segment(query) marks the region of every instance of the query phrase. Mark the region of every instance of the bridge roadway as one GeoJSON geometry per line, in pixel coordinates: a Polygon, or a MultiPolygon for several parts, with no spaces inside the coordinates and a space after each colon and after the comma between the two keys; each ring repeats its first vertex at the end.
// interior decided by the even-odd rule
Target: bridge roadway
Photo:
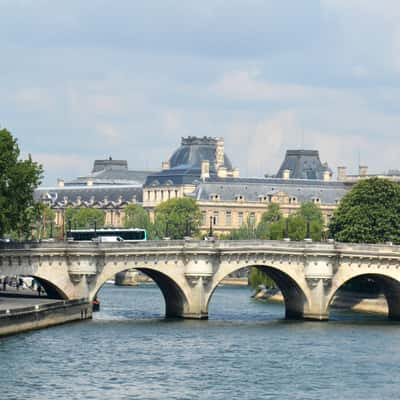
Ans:
{"type": "Polygon", "coordinates": [[[400,319],[400,246],[276,241],[149,241],[141,243],[44,242],[40,243],[0,243],[0,275],[25,275],[34,277],[40,281],[50,297],[62,299],[93,299],[104,283],[119,272],[134,268],[151,277],[160,287],[166,301],[166,317],[207,318],[209,302],[218,284],[228,275],[245,267],[256,267],[267,273],[276,283],[283,293],[287,318],[301,318],[323,320],[329,318],[329,307],[338,289],[350,280],[359,277],[372,277],[381,287],[388,301],[389,318],[400,319]]]}

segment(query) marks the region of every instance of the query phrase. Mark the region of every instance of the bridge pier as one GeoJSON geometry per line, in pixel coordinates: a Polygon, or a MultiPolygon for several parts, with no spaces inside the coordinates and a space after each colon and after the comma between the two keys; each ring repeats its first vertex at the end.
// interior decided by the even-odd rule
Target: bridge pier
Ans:
{"type": "Polygon", "coordinates": [[[307,282],[310,288],[310,292],[311,296],[308,306],[306,306],[303,314],[303,318],[307,320],[324,321],[329,320],[329,313],[326,294],[325,295],[325,291],[329,284],[331,280],[327,278],[320,278],[315,277],[311,278],[307,278],[307,282]]]}
{"type": "Polygon", "coordinates": [[[186,276],[192,289],[189,301],[186,308],[182,314],[182,318],[189,319],[208,319],[208,309],[206,300],[207,296],[206,292],[205,287],[208,283],[207,277],[201,276],[186,276]]]}

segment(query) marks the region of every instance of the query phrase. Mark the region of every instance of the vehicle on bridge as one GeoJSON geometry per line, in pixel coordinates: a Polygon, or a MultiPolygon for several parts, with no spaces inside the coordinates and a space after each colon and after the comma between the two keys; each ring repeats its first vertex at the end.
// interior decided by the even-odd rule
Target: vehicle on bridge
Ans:
{"type": "Polygon", "coordinates": [[[73,229],[67,232],[67,240],[72,241],[116,241],[123,241],[132,242],[143,241],[147,240],[147,231],[144,229],[132,228],[128,229],[118,228],[105,228],[103,229],[73,229]]]}

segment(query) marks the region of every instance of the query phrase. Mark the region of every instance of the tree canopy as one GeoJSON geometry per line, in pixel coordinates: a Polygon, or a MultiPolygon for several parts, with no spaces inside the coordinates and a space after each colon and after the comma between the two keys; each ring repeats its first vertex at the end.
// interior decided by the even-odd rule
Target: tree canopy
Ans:
{"type": "Polygon", "coordinates": [[[369,243],[383,243],[389,241],[400,245],[400,185],[385,179],[373,178],[363,180],[356,184],[353,188],[341,201],[330,222],[329,228],[332,236],[335,240],[342,242],[369,243]]]}
{"type": "Polygon", "coordinates": [[[159,238],[165,237],[169,237],[172,239],[181,239],[188,235],[189,236],[198,233],[201,219],[201,212],[194,199],[188,198],[174,198],[166,201],[158,205],[155,210],[155,236],[159,238]]]}
{"type": "Polygon", "coordinates": [[[124,218],[123,222],[125,228],[137,228],[144,229],[148,230],[150,226],[150,219],[148,214],[145,209],[141,206],[137,204],[129,204],[124,210],[124,218]]]}
{"type": "Polygon", "coordinates": [[[33,194],[38,185],[40,184],[43,172],[42,166],[32,160],[30,154],[26,160],[20,160],[20,150],[16,140],[5,128],[0,131],[0,237],[4,236],[4,234],[13,232],[19,237],[23,236],[27,237],[30,233],[32,220],[36,219],[40,212],[39,205],[34,202],[33,194]]]}
{"type": "Polygon", "coordinates": [[[81,209],[73,208],[66,208],[65,220],[67,225],[65,229],[68,229],[70,224],[72,229],[89,228],[94,228],[96,222],[96,228],[100,228],[104,227],[105,219],[105,215],[104,211],[98,209],[92,208],[79,208],[81,209]]]}
{"type": "Polygon", "coordinates": [[[297,212],[285,218],[280,210],[279,205],[275,203],[269,204],[267,210],[262,216],[260,221],[257,226],[248,220],[240,227],[230,233],[227,237],[232,240],[247,240],[251,239],[274,240],[282,240],[287,234],[290,239],[295,241],[304,240],[307,234],[307,222],[310,221],[310,235],[313,241],[321,241],[324,231],[324,226],[322,213],[318,206],[310,202],[302,204],[297,212]]]}

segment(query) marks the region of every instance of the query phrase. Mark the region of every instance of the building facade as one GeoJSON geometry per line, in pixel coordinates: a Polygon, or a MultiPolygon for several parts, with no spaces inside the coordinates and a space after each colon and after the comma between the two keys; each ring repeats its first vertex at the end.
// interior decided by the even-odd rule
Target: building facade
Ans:
{"type": "MultiPolygon", "coordinates": [[[[257,224],[270,203],[278,204],[285,217],[297,212],[303,202],[312,202],[320,208],[327,223],[344,195],[360,180],[377,175],[369,175],[366,167],[360,167],[359,175],[348,175],[344,167],[338,167],[338,179],[334,182],[332,171],[327,164],[321,162],[318,151],[314,150],[288,150],[276,175],[257,178],[242,178],[225,153],[224,140],[220,138],[190,136],[182,139],[180,146],[167,161],[162,162],[161,171],[129,171],[127,162],[123,160],[96,160],[91,173],[68,182],[60,179],[57,187],[38,189],[35,194],[37,200],[46,203],[56,211],[56,225],[64,223],[64,214],[67,207],[81,208],[85,207],[97,208],[106,212],[106,226],[123,226],[124,208],[129,204],[141,204],[154,219],[154,209],[164,201],[175,198],[190,197],[196,200],[202,213],[201,229],[205,232],[209,229],[211,223],[215,232],[227,234],[249,220],[257,224]]],[[[394,171],[380,176],[400,182],[400,172],[394,171]]]]}

